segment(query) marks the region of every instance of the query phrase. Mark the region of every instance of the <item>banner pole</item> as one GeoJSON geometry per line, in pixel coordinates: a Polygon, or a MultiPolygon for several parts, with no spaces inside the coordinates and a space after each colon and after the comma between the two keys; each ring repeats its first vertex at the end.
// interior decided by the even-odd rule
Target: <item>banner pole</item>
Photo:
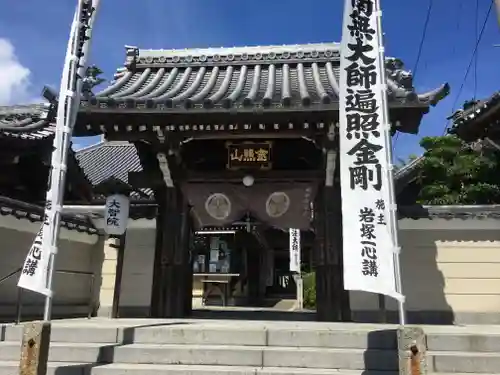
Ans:
{"type": "Polygon", "coordinates": [[[99,0],[79,0],[73,21],[60,87],[55,134],[53,144],[53,149],[44,217],[44,229],[42,237],[42,251],[49,251],[50,255],[47,270],[46,288],[48,292],[45,299],[44,320],[51,321],[52,299],[52,288],[57,250],[57,241],[59,233],[67,165],[68,152],[71,145],[71,137],[79,106],[83,81],[86,72],[93,24],[98,8],[99,0]]]}
{"type": "Polygon", "coordinates": [[[393,169],[392,152],[391,126],[387,96],[387,82],[385,64],[385,55],[382,25],[382,13],[380,0],[374,0],[374,9],[377,13],[377,28],[376,32],[380,47],[378,55],[380,66],[380,76],[383,88],[382,99],[382,104],[383,124],[385,124],[384,135],[386,139],[386,154],[388,170],[385,172],[388,174],[389,206],[390,215],[389,220],[391,234],[392,238],[394,263],[394,270],[396,289],[400,296],[398,300],[399,322],[402,326],[406,324],[406,314],[405,309],[401,275],[400,258],[400,248],[398,230],[398,225],[397,206],[395,193],[393,169]]]}

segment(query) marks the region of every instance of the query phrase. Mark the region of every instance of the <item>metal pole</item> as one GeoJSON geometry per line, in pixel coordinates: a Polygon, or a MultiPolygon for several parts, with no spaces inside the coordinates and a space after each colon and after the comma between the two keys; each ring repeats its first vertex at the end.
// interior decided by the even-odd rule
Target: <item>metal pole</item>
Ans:
{"type": "MultiPolygon", "coordinates": [[[[389,221],[391,233],[393,241],[394,250],[394,263],[395,273],[396,291],[403,297],[402,285],[400,267],[400,259],[399,257],[400,249],[398,233],[397,208],[395,194],[392,160],[392,152],[391,133],[389,111],[387,97],[387,84],[385,64],[385,57],[383,40],[382,23],[381,19],[382,15],[380,0],[374,0],[374,11],[377,12],[377,36],[379,40],[380,49],[378,54],[381,74],[380,78],[383,85],[382,102],[382,109],[383,117],[382,122],[386,127],[384,134],[386,141],[386,163],[389,167],[387,171],[389,184],[389,191],[390,205],[389,210],[390,214],[389,221]]],[[[404,303],[404,298],[398,299],[399,315],[399,319],[400,325],[405,325],[406,321],[406,317],[404,303]]]]}
{"type": "MultiPolygon", "coordinates": [[[[87,67],[89,50],[93,25],[100,0],[79,0],[73,21],[60,87],[55,135],[53,143],[53,148],[49,186],[47,191],[42,244],[43,251],[50,251],[50,255],[47,273],[47,289],[51,292],[53,281],[57,248],[57,241],[59,232],[66,174],[68,151],[71,142],[71,136],[80,102],[81,92],[83,81],[87,67]]],[[[50,293],[45,299],[44,320],[51,321],[52,297],[50,293]]]]}

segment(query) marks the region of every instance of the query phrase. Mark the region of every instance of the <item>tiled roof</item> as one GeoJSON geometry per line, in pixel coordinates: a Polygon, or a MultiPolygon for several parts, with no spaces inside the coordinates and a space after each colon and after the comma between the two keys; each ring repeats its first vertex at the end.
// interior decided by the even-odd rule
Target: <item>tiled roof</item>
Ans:
{"type": "MultiPolygon", "coordinates": [[[[34,141],[45,141],[50,142],[49,146],[50,148],[55,132],[55,118],[57,109],[55,104],[40,104],[5,106],[0,107],[0,139],[16,139],[34,141]]],[[[75,183],[88,186],[89,182],[85,180],[76,160],[75,161],[74,151],[70,148],[68,158],[68,165],[71,171],[69,173],[75,172],[72,177],[76,179],[75,183]]],[[[46,151],[50,152],[51,148],[46,151]]],[[[30,145],[25,146],[30,148],[30,145]]]]}
{"type": "MultiPolygon", "coordinates": [[[[80,150],[76,152],[76,157],[85,174],[94,187],[112,178],[115,178],[127,184],[128,184],[128,173],[142,171],[142,166],[136,149],[134,145],[128,142],[112,141],[114,142],[102,142],[80,150]]],[[[140,192],[134,192],[130,195],[137,198],[152,197],[153,193],[152,189],[140,189],[140,192]]]]}
{"type": "Polygon", "coordinates": [[[500,92],[496,92],[487,99],[474,101],[466,102],[463,109],[456,111],[449,119],[453,120],[453,124],[449,132],[467,140],[474,140],[482,138],[487,135],[490,125],[498,123],[500,116],[500,92]]]}
{"type": "Polygon", "coordinates": [[[422,206],[416,205],[414,206],[404,206],[398,207],[398,213],[400,218],[422,219],[422,218],[435,219],[500,219],[500,205],[463,205],[441,206],[422,206]]]}
{"type": "MultiPolygon", "coordinates": [[[[147,109],[152,108],[175,111],[190,109],[213,110],[233,109],[240,110],[256,108],[292,109],[309,108],[338,109],[340,45],[335,43],[255,47],[215,48],[176,50],[141,50],[135,47],[127,47],[127,60],[124,68],[120,68],[115,75],[115,81],[88,102],[83,102],[82,107],[88,106],[147,109]]],[[[411,106],[423,106],[434,105],[448,94],[450,87],[446,84],[428,93],[416,94],[411,73],[404,70],[402,60],[390,58],[386,65],[390,103],[411,106]]]]}
{"type": "MultiPolygon", "coordinates": [[[[34,222],[41,222],[44,214],[44,208],[40,206],[31,204],[6,197],[0,196],[0,215],[7,216],[13,216],[19,219],[25,219],[34,222]]],[[[73,215],[63,214],[62,216],[61,225],[70,230],[74,230],[91,234],[96,234],[97,230],[88,219],[77,215],[73,215]]]]}
{"type": "Polygon", "coordinates": [[[55,108],[49,104],[34,104],[32,105],[21,105],[0,107],[0,137],[14,137],[22,139],[44,139],[53,136],[55,127],[52,123],[55,115],[55,108]]]}
{"type": "Polygon", "coordinates": [[[418,169],[417,168],[422,162],[424,159],[424,155],[416,158],[401,168],[397,170],[394,174],[394,178],[396,187],[396,194],[402,191],[404,188],[406,186],[415,179],[417,175],[416,173],[418,169]]]}

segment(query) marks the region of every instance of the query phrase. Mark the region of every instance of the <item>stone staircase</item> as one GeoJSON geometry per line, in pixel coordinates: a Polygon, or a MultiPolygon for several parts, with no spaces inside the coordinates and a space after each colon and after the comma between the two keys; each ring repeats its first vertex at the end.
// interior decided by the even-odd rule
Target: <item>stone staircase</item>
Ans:
{"type": "MultiPolygon", "coordinates": [[[[48,375],[207,375],[211,374],[232,375],[293,375],[297,374],[320,375],[328,374],[349,375],[396,375],[398,368],[395,326],[381,325],[320,323],[308,322],[212,321],[190,320],[115,320],[94,319],[84,320],[55,321],[52,328],[52,340],[48,375]]],[[[424,327],[428,333],[428,356],[429,372],[454,374],[461,373],[500,373],[500,331],[471,332],[459,327],[424,327]]],[[[16,375],[19,362],[22,326],[0,326],[0,375],[16,375]]]]}
{"type": "Polygon", "coordinates": [[[424,327],[427,338],[427,360],[429,373],[450,374],[500,374],[500,326],[485,326],[433,327],[424,327]]]}

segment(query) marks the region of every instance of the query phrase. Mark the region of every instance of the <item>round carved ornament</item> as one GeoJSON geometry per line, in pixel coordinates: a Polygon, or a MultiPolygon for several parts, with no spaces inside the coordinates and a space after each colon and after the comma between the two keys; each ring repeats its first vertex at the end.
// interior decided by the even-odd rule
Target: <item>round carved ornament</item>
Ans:
{"type": "Polygon", "coordinates": [[[288,195],[284,192],[273,192],[268,198],[266,202],[266,212],[270,217],[275,218],[281,217],[283,215],[287,212],[290,206],[290,199],[288,195]]]}
{"type": "Polygon", "coordinates": [[[217,220],[224,220],[228,218],[231,212],[231,202],[229,198],[225,194],[219,193],[214,193],[208,197],[205,203],[205,208],[208,214],[213,218],[217,220]]]}

